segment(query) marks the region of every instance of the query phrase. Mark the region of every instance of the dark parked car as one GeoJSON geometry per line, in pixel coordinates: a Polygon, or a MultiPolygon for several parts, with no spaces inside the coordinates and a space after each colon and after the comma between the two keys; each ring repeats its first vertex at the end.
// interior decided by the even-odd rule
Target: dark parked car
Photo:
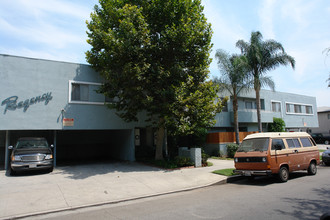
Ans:
{"type": "Polygon", "coordinates": [[[325,165],[330,166],[330,150],[328,147],[327,150],[322,153],[322,160],[325,165]]]}
{"type": "Polygon", "coordinates": [[[321,133],[312,133],[311,135],[317,144],[324,144],[328,145],[330,142],[330,136],[323,136],[323,134],[321,133]]]}
{"type": "Polygon", "coordinates": [[[18,171],[31,170],[46,170],[52,173],[53,169],[53,155],[52,151],[53,145],[49,146],[47,140],[44,138],[29,137],[31,138],[19,138],[17,142],[15,147],[11,146],[7,147],[12,151],[10,159],[10,174],[13,175],[18,171]]]}

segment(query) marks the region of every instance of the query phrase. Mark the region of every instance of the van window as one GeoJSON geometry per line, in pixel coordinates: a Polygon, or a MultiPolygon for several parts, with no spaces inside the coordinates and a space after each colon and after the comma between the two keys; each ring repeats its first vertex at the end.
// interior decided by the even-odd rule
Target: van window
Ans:
{"type": "Polygon", "coordinates": [[[258,138],[254,139],[249,139],[243,140],[243,141],[240,146],[238,150],[238,152],[243,152],[260,151],[267,151],[269,146],[269,138],[258,138]]]}
{"type": "Polygon", "coordinates": [[[289,148],[297,148],[301,147],[301,146],[298,139],[286,139],[287,143],[289,148]]]}
{"type": "Polygon", "coordinates": [[[306,137],[307,138],[300,138],[301,144],[302,142],[303,147],[308,147],[313,146],[313,145],[310,140],[310,139],[306,137]]]}
{"type": "Polygon", "coordinates": [[[285,149],[284,143],[282,139],[273,139],[272,141],[272,145],[271,150],[275,150],[276,148],[274,147],[279,146],[280,148],[281,149],[285,149]]]}

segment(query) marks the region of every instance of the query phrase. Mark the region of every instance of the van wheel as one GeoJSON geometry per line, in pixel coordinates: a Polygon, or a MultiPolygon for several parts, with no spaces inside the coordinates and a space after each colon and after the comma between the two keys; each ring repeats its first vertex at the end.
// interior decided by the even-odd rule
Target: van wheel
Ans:
{"type": "Polygon", "coordinates": [[[315,162],[311,162],[308,168],[308,170],[307,170],[309,175],[315,175],[317,172],[317,168],[315,162]]]}
{"type": "Polygon", "coordinates": [[[280,168],[278,176],[280,181],[283,182],[287,182],[289,178],[289,172],[287,167],[284,166],[280,168]]]}
{"type": "Polygon", "coordinates": [[[329,145],[329,140],[326,140],[324,144],[327,145],[329,145]]]}

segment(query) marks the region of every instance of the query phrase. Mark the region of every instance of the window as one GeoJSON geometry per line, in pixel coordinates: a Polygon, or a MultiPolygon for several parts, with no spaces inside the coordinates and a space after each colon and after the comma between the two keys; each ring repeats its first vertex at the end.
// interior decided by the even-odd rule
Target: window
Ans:
{"type": "Polygon", "coordinates": [[[247,101],[246,103],[245,101],[245,105],[246,109],[253,109],[253,103],[251,101],[247,101]]]}
{"type": "Polygon", "coordinates": [[[313,115],[313,106],[309,104],[290,103],[289,103],[286,103],[286,113],[288,114],[292,114],[309,115],[313,115]]]}
{"type": "Polygon", "coordinates": [[[107,101],[104,95],[100,93],[98,93],[98,91],[101,85],[100,83],[84,82],[73,81],[69,81],[69,103],[86,104],[103,104],[107,101]]]}
{"type": "Polygon", "coordinates": [[[313,114],[313,111],[312,106],[306,106],[306,114],[313,114]]]}
{"type": "Polygon", "coordinates": [[[295,104],[294,107],[294,113],[302,113],[302,110],[301,105],[299,105],[295,104]]]}
{"type": "Polygon", "coordinates": [[[89,89],[88,85],[80,84],[76,83],[72,83],[71,100],[74,101],[89,101],[89,89]]]}
{"type": "MultiPolygon", "coordinates": [[[[256,101],[254,100],[246,100],[245,103],[245,108],[248,109],[257,109],[256,101]]],[[[265,104],[264,99],[260,99],[260,106],[261,110],[265,110],[265,104]]]]}
{"type": "Polygon", "coordinates": [[[272,145],[271,150],[275,150],[276,148],[274,147],[277,147],[281,149],[285,149],[284,143],[282,139],[273,139],[272,141],[272,145]]]}
{"type": "Polygon", "coordinates": [[[310,140],[310,139],[306,137],[307,138],[300,138],[301,144],[302,142],[303,147],[308,147],[313,146],[313,145],[310,140]]]}
{"type": "Polygon", "coordinates": [[[281,102],[272,102],[272,112],[281,112],[281,102]]]}
{"type": "Polygon", "coordinates": [[[301,147],[300,143],[298,139],[286,139],[286,141],[288,145],[289,148],[294,148],[301,147]]]}
{"type": "Polygon", "coordinates": [[[289,113],[293,113],[293,105],[292,104],[288,104],[287,102],[286,107],[286,112],[289,113]]]}

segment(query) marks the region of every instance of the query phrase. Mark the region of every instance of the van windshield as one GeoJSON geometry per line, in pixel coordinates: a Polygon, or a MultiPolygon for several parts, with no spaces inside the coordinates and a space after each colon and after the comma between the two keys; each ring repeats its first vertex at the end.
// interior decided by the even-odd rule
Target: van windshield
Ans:
{"type": "Polygon", "coordinates": [[[251,139],[243,140],[243,141],[240,146],[237,152],[244,152],[261,151],[267,151],[269,146],[269,138],[258,138],[256,139],[251,139]]]}
{"type": "Polygon", "coordinates": [[[22,140],[18,141],[18,142],[16,146],[17,149],[28,148],[48,148],[48,144],[46,140],[22,140]]]}

